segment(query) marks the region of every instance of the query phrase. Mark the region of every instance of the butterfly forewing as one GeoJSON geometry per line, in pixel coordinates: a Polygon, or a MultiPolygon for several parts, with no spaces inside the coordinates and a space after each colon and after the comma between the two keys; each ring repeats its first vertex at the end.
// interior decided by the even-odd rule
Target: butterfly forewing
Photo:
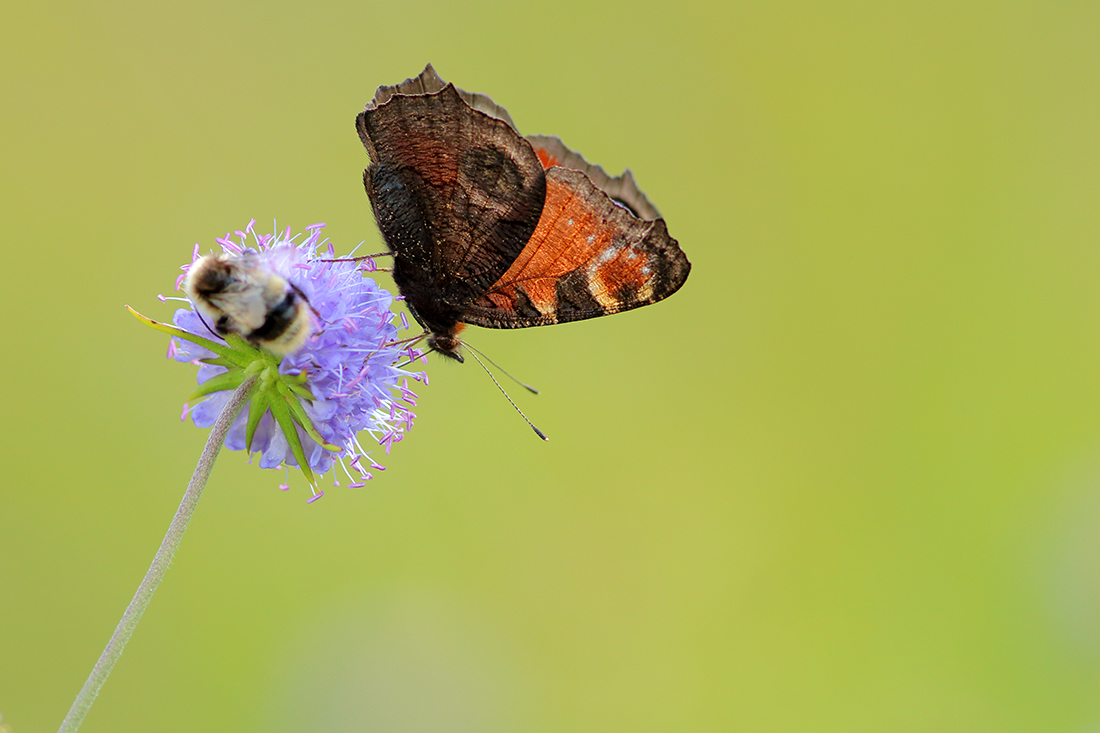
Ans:
{"type": "Polygon", "coordinates": [[[614,178],[566,147],[557,137],[520,137],[507,112],[485,95],[468,93],[444,82],[429,64],[419,76],[390,87],[379,87],[373,100],[357,118],[357,129],[372,161],[363,177],[378,225],[394,257],[394,280],[414,315],[430,333],[429,345],[444,354],[460,360],[458,333],[464,323],[496,328],[517,328],[584,319],[639,307],[670,296],[685,282],[691,266],[654,207],[636,185],[629,170],[614,178]]]}
{"type": "Polygon", "coordinates": [[[526,248],[499,281],[465,310],[463,321],[476,325],[501,328],[535,326],[590,318],[643,306],[661,300],[676,291],[685,280],[691,267],[676,241],[669,236],[663,220],[648,221],[639,219],[605,195],[581,171],[555,166],[547,170],[547,198],[540,221],[526,248]]]}
{"type": "Polygon", "coordinates": [[[613,177],[608,175],[601,166],[589,163],[578,153],[570,149],[556,136],[529,135],[525,138],[534,148],[545,168],[560,166],[580,171],[598,188],[619,204],[625,206],[638,218],[652,220],[660,218],[660,214],[656,208],[638,187],[630,170],[626,170],[622,175],[613,177]]]}

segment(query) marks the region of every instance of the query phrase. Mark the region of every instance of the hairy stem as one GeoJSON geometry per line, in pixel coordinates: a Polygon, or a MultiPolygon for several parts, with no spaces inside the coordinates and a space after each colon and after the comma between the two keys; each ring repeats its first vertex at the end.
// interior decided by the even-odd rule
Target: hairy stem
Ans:
{"type": "Polygon", "coordinates": [[[256,380],[252,376],[239,386],[226,404],[213,427],[184,496],[167,532],[149,568],[108,643],[75,700],[59,729],[59,733],[71,733],[77,731],[132,635],[142,615],[146,609],[181,543],[184,532],[192,516],[229,429],[249,397],[256,380]]]}

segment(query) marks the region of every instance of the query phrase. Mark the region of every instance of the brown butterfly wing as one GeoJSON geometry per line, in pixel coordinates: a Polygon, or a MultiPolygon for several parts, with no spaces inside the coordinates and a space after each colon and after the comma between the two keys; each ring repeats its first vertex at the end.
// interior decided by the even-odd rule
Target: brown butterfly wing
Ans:
{"type": "Polygon", "coordinates": [[[536,229],[547,192],[544,170],[531,145],[516,133],[506,112],[484,95],[466,93],[442,81],[429,64],[421,75],[393,87],[380,87],[374,99],[357,118],[357,129],[372,161],[363,178],[381,233],[394,255],[394,280],[420,322],[435,333],[453,333],[466,305],[480,296],[508,270],[536,229]]]}
{"type": "MultiPolygon", "coordinates": [[[[664,299],[684,285],[691,265],[660,217],[650,220],[637,217],[593,182],[587,171],[553,164],[546,170],[547,196],[538,225],[526,246],[504,274],[484,294],[464,309],[461,320],[475,325],[497,328],[518,328],[585,319],[640,307],[664,299]]],[[[628,182],[620,193],[637,206],[655,215],[656,211],[626,175],[613,180],[603,174],[614,190],[628,182]]]]}
{"type": "Polygon", "coordinates": [[[628,168],[621,176],[611,177],[598,165],[588,163],[580,154],[566,147],[557,136],[530,135],[525,138],[532,144],[544,167],[559,166],[581,171],[592,181],[594,185],[616,202],[629,208],[636,217],[648,220],[655,220],[661,218],[660,213],[635,183],[632,173],[628,168]]]}

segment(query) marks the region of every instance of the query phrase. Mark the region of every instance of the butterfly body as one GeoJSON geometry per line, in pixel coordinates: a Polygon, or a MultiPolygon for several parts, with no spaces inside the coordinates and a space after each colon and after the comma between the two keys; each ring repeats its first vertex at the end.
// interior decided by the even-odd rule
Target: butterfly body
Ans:
{"type": "Polygon", "coordinates": [[[392,87],[379,87],[374,99],[357,118],[357,129],[372,161],[363,178],[380,231],[394,257],[393,278],[415,318],[429,334],[429,347],[461,362],[459,333],[466,323],[491,328],[520,328],[596,317],[657,302],[676,291],[685,281],[691,266],[654,208],[636,186],[629,171],[612,178],[552,137],[520,137],[506,111],[484,95],[468,93],[442,81],[430,65],[419,76],[392,87]]]}

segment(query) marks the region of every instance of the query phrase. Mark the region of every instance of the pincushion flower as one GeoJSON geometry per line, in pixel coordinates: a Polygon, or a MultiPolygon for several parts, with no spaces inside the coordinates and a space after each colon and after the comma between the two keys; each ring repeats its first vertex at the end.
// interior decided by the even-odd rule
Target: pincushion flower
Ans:
{"type": "MultiPolygon", "coordinates": [[[[183,411],[199,428],[212,426],[232,393],[250,373],[260,376],[247,406],[231,425],[224,444],[229,449],[261,453],[259,463],[262,468],[299,467],[314,490],[310,501],[320,497],[313,474],[324,474],[338,463],[356,488],[372,476],[371,470],[384,470],[359,440],[363,432],[388,453],[412,425],[416,396],[409,388],[409,380],[425,381],[426,375],[396,366],[417,353],[402,347],[391,309],[394,297],[361,274],[358,262],[336,258],[331,243],[320,238],[323,223],[307,227],[303,242],[288,229],[274,234],[256,234],[253,221],[233,239],[228,235],[217,240],[227,258],[248,257],[249,262],[288,281],[308,306],[311,331],[301,347],[283,356],[249,343],[232,332],[223,337],[214,332],[217,326],[192,303],[190,308],[177,310],[172,320],[177,330],[167,352],[171,359],[198,365],[198,388],[183,411]]],[[[177,284],[177,289],[200,256],[198,245],[177,284]]]]}
{"type": "MultiPolygon", "coordinates": [[[[356,260],[336,258],[329,241],[319,239],[323,224],[312,225],[302,242],[287,229],[283,234],[257,235],[251,221],[234,242],[229,235],[219,239],[223,255],[200,258],[196,244],[191,265],[184,266],[188,294],[193,308],[177,310],[171,325],[154,321],[128,308],[141,322],[172,336],[168,357],[198,365],[199,386],[185,409],[196,425],[212,428],[176,514],[142,582],[61,725],[59,733],[77,731],[121,655],[179,547],[221,447],[261,452],[261,467],[296,466],[304,472],[313,492],[310,503],[324,494],[317,490],[313,472],[324,473],[339,461],[350,478],[349,465],[361,475],[357,485],[371,476],[363,462],[382,470],[360,443],[359,434],[366,431],[387,453],[411,426],[416,395],[408,389],[408,379],[428,382],[425,375],[404,370],[397,361],[413,362],[420,354],[410,347],[420,336],[398,341],[391,306],[394,298],[360,274],[356,260]]],[[[375,269],[368,258],[363,269],[375,269]]]]}

